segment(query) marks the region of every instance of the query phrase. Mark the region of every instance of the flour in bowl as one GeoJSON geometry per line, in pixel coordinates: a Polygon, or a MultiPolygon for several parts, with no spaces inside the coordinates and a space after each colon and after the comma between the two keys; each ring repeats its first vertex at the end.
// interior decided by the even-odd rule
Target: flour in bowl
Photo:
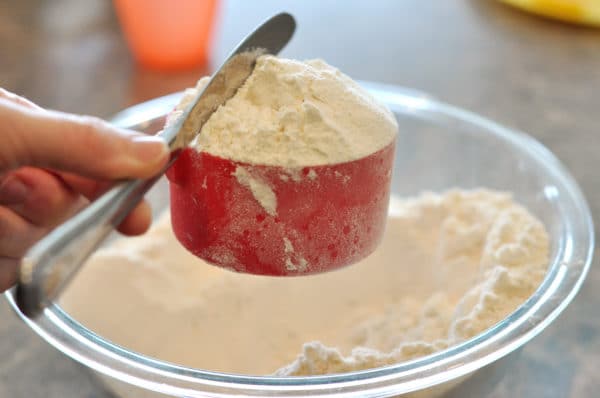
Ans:
{"type": "Polygon", "coordinates": [[[171,231],[168,215],[162,216],[145,236],[120,239],[93,256],[62,298],[62,304],[71,315],[99,335],[120,345],[148,356],[195,368],[256,375],[312,375],[344,372],[381,366],[420,357],[441,350],[477,335],[507,316],[528,298],[542,281],[548,265],[549,241],[544,226],[523,207],[514,202],[509,194],[487,190],[453,190],[441,194],[426,193],[414,198],[392,200],[387,228],[382,244],[373,254],[358,264],[328,273],[297,278],[281,278],[232,273],[203,263],[180,246],[171,231]]]}

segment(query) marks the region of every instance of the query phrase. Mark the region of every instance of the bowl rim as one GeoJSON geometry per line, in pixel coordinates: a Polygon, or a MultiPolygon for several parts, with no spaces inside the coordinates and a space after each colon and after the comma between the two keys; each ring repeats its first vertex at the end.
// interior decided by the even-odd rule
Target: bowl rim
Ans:
{"type": "MultiPolygon", "coordinates": [[[[589,270],[594,248],[594,227],[589,207],[577,183],[556,157],[537,140],[521,132],[505,127],[469,111],[440,102],[421,92],[396,86],[363,81],[359,83],[378,99],[388,105],[393,112],[425,114],[434,113],[448,119],[472,125],[503,140],[542,165],[555,179],[562,197],[572,209],[568,216],[575,226],[579,239],[570,238],[562,241],[543,281],[531,297],[506,318],[486,331],[462,343],[417,359],[374,369],[322,376],[292,377],[250,376],[191,369],[150,358],[127,350],[111,343],[79,324],[56,304],[52,304],[38,318],[28,319],[16,307],[14,288],[4,293],[12,308],[26,324],[51,345],[73,359],[102,374],[136,386],[165,394],[193,397],[207,396],[222,397],[243,394],[251,396],[343,396],[360,392],[361,396],[383,396],[407,393],[431,387],[466,375],[514,351],[537,335],[561,313],[576,295],[589,270]]],[[[112,119],[113,123],[123,127],[142,129],[160,120],[171,110],[182,94],[181,92],[157,98],[126,109],[112,119]]]]}

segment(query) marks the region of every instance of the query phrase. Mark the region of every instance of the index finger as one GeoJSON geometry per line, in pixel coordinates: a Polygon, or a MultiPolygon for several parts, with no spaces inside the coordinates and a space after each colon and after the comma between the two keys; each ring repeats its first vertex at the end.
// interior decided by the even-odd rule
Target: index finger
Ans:
{"type": "Polygon", "coordinates": [[[164,141],[160,138],[117,128],[98,118],[74,115],[28,107],[0,97],[0,119],[3,123],[2,132],[0,136],[0,173],[26,165],[73,172],[87,176],[101,179],[146,178],[156,174],[167,161],[169,151],[164,141]]]}

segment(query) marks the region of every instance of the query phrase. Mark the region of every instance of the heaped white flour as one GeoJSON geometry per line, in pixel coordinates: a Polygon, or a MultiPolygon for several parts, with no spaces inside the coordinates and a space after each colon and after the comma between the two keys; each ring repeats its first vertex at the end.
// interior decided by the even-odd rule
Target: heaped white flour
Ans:
{"type": "MultiPolygon", "coordinates": [[[[396,135],[398,127],[393,114],[350,78],[321,60],[298,61],[267,55],[258,58],[254,71],[237,93],[211,116],[191,145],[200,151],[231,160],[255,164],[280,166],[293,168],[340,163],[365,157],[381,149],[392,142],[396,135]]],[[[196,88],[188,89],[178,108],[183,109],[207,82],[208,78],[199,80],[196,88]]]]}
{"type": "Polygon", "coordinates": [[[74,317],[96,333],[120,345],[152,357],[195,368],[259,375],[315,375],[370,368],[403,361],[432,353],[475,336],[507,316],[531,295],[543,278],[548,264],[549,241],[543,225],[524,208],[514,202],[509,194],[486,190],[455,190],[440,194],[430,193],[404,200],[393,198],[386,233],[382,244],[370,257],[355,265],[329,273],[299,278],[277,278],[233,273],[202,263],[180,246],[172,233],[167,214],[158,220],[149,233],[141,237],[122,239],[95,254],[63,296],[62,304],[74,317]]]}

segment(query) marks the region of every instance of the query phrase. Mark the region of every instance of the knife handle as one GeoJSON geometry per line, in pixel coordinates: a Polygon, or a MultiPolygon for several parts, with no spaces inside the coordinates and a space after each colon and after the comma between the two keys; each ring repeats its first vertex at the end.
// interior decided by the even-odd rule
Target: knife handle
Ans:
{"type": "Polygon", "coordinates": [[[141,200],[146,192],[150,189],[163,173],[161,172],[157,177],[124,181],[119,183],[63,224],[56,228],[30,249],[20,263],[20,280],[16,292],[17,305],[24,314],[30,317],[36,316],[52,301],[56,298],[90,255],[104,240],[112,230],[120,224],[127,215],[141,200]]]}

